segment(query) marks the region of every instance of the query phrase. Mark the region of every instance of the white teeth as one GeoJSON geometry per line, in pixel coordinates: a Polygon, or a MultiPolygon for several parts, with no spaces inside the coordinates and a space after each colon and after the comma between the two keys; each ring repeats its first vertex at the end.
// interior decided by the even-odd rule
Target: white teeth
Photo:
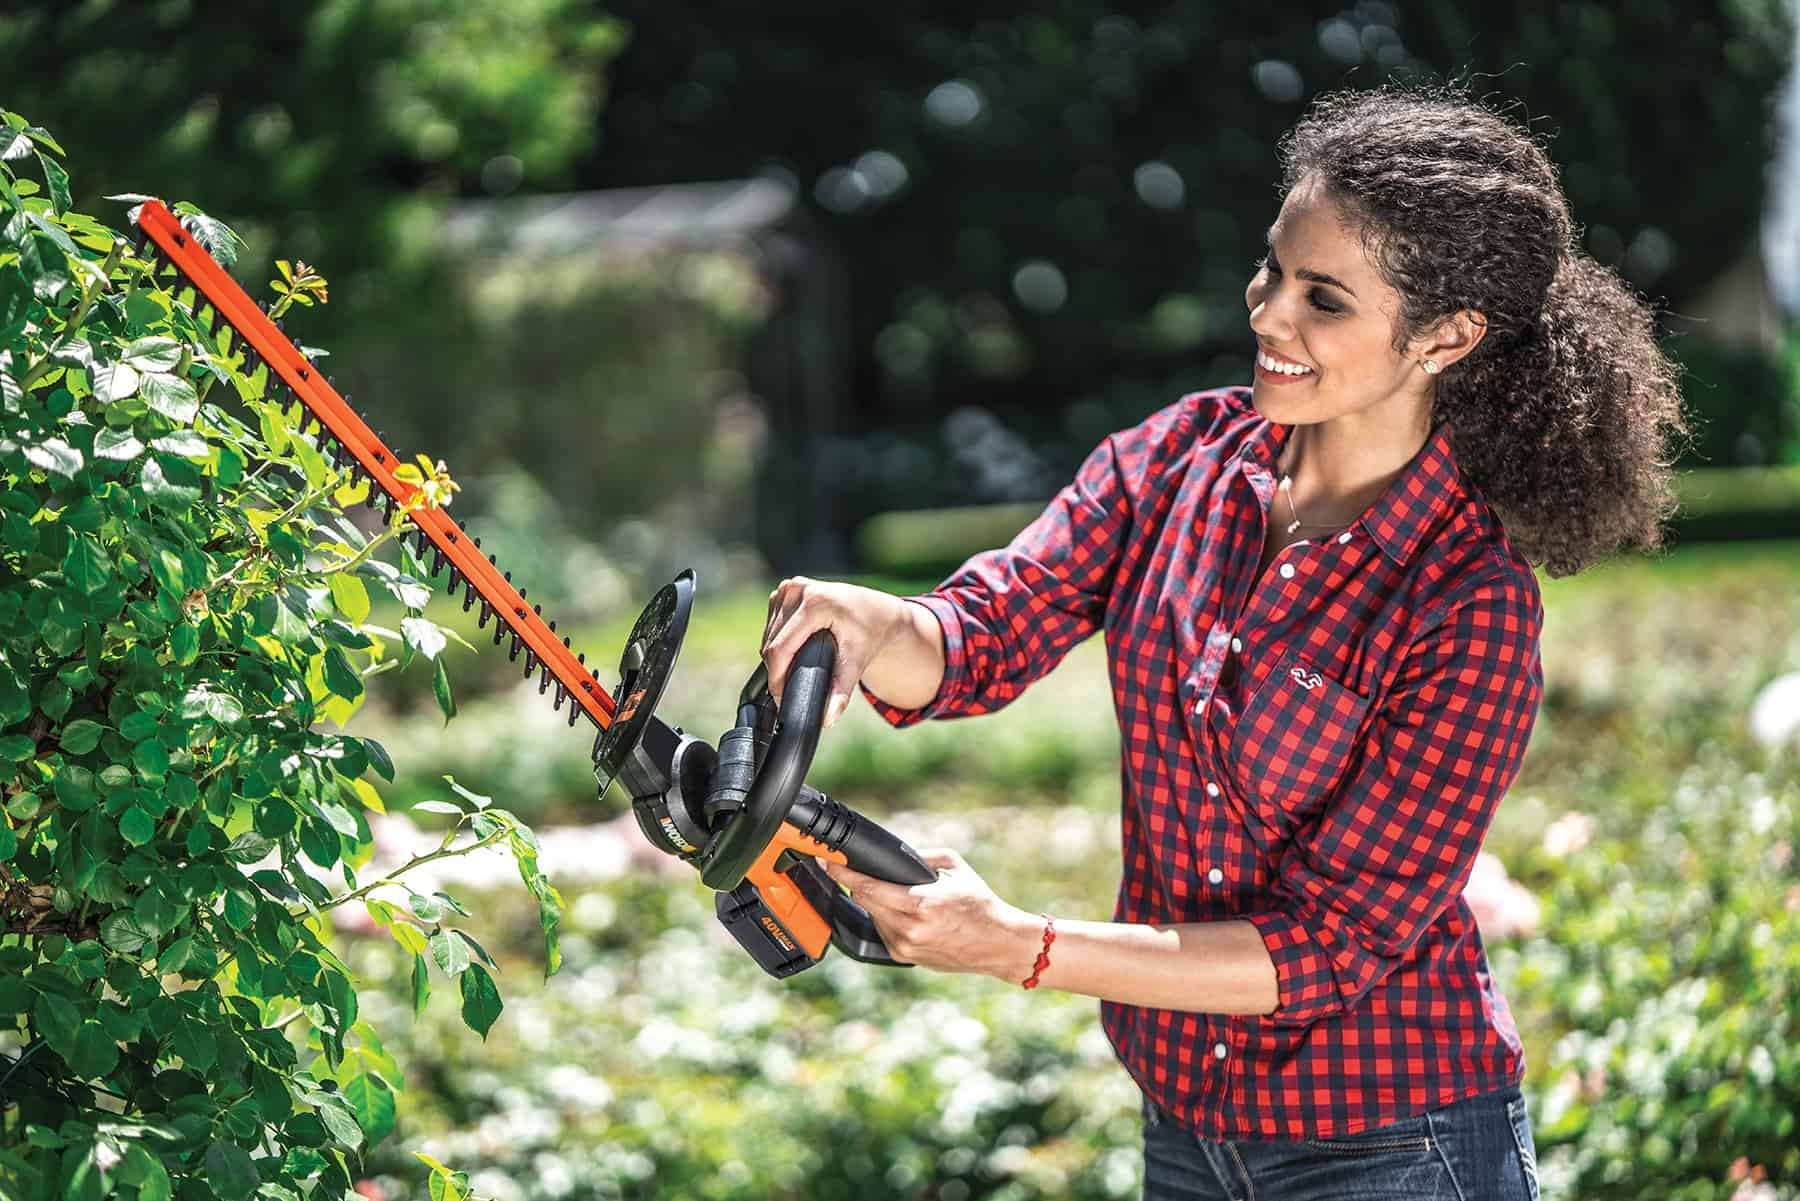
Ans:
{"type": "Polygon", "coordinates": [[[1298,376],[1312,373],[1314,369],[1303,365],[1279,361],[1269,357],[1265,352],[1258,350],[1256,357],[1256,361],[1267,370],[1289,375],[1298,376]]]}

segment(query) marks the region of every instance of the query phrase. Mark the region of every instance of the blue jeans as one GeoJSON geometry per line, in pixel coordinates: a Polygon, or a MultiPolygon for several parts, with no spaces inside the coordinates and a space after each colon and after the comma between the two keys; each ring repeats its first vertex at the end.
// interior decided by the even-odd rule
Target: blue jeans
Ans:
{"type": "Polygon", "coordinates": [[[1372,1129],[1335,1138],[1291,1141],[1212,1141],[1199,1138],[1144,1099],[1144,1201],[1538,1201],[1535,1151],[1524,1099],[1515,1085],[1372,1129]]]}

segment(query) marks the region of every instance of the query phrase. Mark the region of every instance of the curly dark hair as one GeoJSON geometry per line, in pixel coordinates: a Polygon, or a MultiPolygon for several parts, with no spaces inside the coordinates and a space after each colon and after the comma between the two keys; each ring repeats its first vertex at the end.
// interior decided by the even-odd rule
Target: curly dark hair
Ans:
{"type": "Polygon", "coordinates": [[[1321,95],[1279,145],[1284,193],[1309,178],[1321,181],[1358,224],[1362,244],[1383,277],[1403,298],[1393,338],[1396,351],[1447,314],[1467,308],[1485,316],[1487,332],[1475,349],[1437,375],[1431,423],[1448,422],[1458,464],[1499,516],[1515,549],[1554,577],[1569,575],[1622,547],[1660,548],[1663,520],[1677,510],[1673,482],[1674,439],[1690,435],[1681,410],[1678,367],[1656,345],[1654,312],[1624,281],[1582,251],[1554,164],[1530,133],[1451,83],[1390,85],[1321,95]]]}

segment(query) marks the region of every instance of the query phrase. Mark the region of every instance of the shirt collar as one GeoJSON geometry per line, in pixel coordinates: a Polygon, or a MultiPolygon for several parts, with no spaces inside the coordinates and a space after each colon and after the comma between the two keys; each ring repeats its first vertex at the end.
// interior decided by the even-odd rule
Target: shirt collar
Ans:
{"type": "MultiPolygon", "coordinates": [[[[1434,534],[1465,492],[1463,482],[1451,448],[1448,424],[1441,422],[1434,426],[1423,446],[1391,482],[1375,503],[1347,528],[1361,526],[1398,566],[1406,566],[1426,539],[1434,534]]],[[[1241,457],[1270,475],[1293,427],[1262,419],[1240,446],[1241,457]]]]}

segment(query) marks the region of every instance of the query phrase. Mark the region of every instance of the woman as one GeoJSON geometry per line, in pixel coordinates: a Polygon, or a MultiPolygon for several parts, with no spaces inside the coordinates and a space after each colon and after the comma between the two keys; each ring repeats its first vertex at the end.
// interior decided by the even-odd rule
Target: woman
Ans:
{"type": "Polygon", "coordinates": [[[778,694],[793,652],[819,627],[834,631],[839,657],[828,721],[842,712],[855,683],[892,725],[998,710],[1093,631],[1104,629],[1123,750],[1123,872],[1113,922],[1058,921],[1004,903],[954,851],[932,852],[940,880],[910,889],[831,867],[903,960],[1100,997],[1103,1028],[1143,1093],[1148,1197],[1535,1198],[1521,1043],[1462,892],[1500,799],[1519,769],[1541,696],[1541,602],[1532,563],[1563,576],[1623,545],[1655,548],[1673,497],[1664,439],[1684,430],[1674,372],[1653,341],[1651,313],[1614,276],[1580,252],[1552,163],[1527,133],[1456,92],[1391,89],[1323,97],[1281,144],[1284,198],[1245,296],[1257,348],[1254,385],[1192,394],[1100,444],[1049,507],[1006,548],[976,555],[931,594],[901,599],[840,583],[787,579],[773,592],[763,654],[778,694]]]}

